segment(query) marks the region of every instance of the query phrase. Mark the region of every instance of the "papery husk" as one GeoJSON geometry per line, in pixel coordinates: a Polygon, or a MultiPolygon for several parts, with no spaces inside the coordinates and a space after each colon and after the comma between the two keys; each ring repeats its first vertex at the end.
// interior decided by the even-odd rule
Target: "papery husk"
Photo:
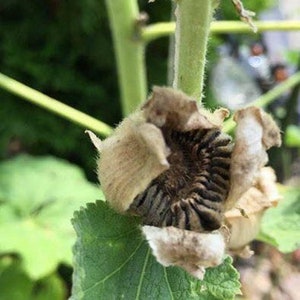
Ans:
{"type": "Polygon", "coordinates": [[[254,185],[260,173],[260,171],[268,161],[268,156],[266,151],[273,146],[281,146],[281,140],[280,131],[274,120],[266,113],[261,109],[253,106],[238,110],[233,117],[237,124],[235,140],[235,145],[232,153],[230,173],[230,177],[231,183],[229,193],[225,205],[227,210],[231,209],[242,195],[254,185]]]}
{"type": "Polygon", "coordinates": [[[152,124],[146,123],[141,112],[133,114],[130,118],[126,118],[118,127],[113,135],[102,142],[100,153],[100,158],[98,161],[98,174],[100,183],[107,200],[113,208],[120,212],[126,211],[136,195],[145,190],[150,182],[169,167],[167,157],[169,154],[169,150],[165,143],[163,136],[160,130],[152,124]]]}
{"type": "Polygon", "coordinates": [[[142,230],[152,250],[153,254],[156,258],[158,262],[164,266],[179,266],[198,279],[203,279],[205,272],[205,268],[216,266],[222,263],[225,251],[225,239],[223,235],[220,231],[209,233],[199,233],[191,231],[179,229],[174,227],[170,227],[160,228],[152,226],[143,226],[142,230]]]}
{"type": "Polygon", "coordinates": [[[155,125],[160,128],[164,126],[180,131],[188,131],[196,129],[203,129],[220,128],[225,118],[229,115],[229,111],[224,108],[217,109],[213,113],[198,105],[196,101],[182,92],[171,88],[154,86],[152,95],[142,108],[147,121],[155,125]]]}
{"type": "Polygon", "coordinates": [[[225,213],[225,222],[231,233],[230,239],[228,245],[229,250],[232,252],[239,253],[243,256],[247,256],[250,252],[245,251],[244,247],[258,235],[261,219],[265,210],[271,207],[276,206],[281,197],[278,192],[276,184],[276,177],[273,169],[269,167],[266,167],[261,169],[255,185],[246,191],[238,201],[233,209],[230,210],[225,213]]]}

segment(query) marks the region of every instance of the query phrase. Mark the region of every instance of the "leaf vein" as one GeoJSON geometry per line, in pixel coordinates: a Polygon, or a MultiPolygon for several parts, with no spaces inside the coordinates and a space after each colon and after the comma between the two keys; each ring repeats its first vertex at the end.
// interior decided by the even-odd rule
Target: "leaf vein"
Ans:
{"type": "Polygon", "coordinates": [[[84,293],[88,292],[99,285],[103,283],[111,277],[122,269],[131,259],[136,253],[142,245],[143,243],[143,241],[141,241],[136,248],[126,260],[117,268],[112,272],[106,276],[101,280],[97,282],[82,292],[84,292],[84,293]]]}
{"type": "Polygon", "coordinates": [[[144,277],[145,272],[147,264],[148,264],[150,253],[150,248],[148,248],[145,260],[143,266],[141,273],[141,274],[137,290],[137,293],[135,299],[138,300],[139,300],[140,295],[141,291],[142,284],[144,277]]]}
{"type": "Polygon", "coordinates": [[[170,285],[166,269],[164,266],[163,270],[164,268],[164,276],[166,281],[167,287],[170,293],[171,299],[172,300],[176,299],[173,297],[173,295],[172,290],[170,285]]]}

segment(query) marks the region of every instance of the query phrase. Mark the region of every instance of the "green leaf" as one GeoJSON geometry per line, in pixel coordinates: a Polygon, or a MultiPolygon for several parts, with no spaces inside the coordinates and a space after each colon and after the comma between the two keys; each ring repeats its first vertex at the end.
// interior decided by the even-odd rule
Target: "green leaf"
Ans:
{"type": "Polygon", "coordinates": [[[57,274],[53,274],[36,282],[32,281],[24,271],[19,261],[6,256],[0,260],[0,299],[3,300],[62,300],[66,298],[66,290],[62,280],[58,276],[57,274]]]}
{"type": "Polygon", "coordinates": [[[8,257],[5,257],[0,260],[0,300],[12,300],[10,299],[18,300],[29,300],[34,283],[24,272],[20,266],[19,262],[15,261],[8,257]]]}
{"type": "Polygon", "coordinates": [[[238,274],[231,265],[231,259],[227,258],[223,264],[216,268],[208,270],[203,282],[190,277],[186,272],[179,268],[174,267],[164,268],[154,258],[149,247],[140,232],[138,219],[131,217],[120,215],[111,210],[104,202],[98,201],[94,204],[88,204],[87,208],[75,213],[73,221],[74,227],[77,234],[77,241],[73,250],[75,255],[74,264],[72,299],[82,299],[86,300],[101,299],[155,299],[159,300],[178,299],[233,299],[234,295],[239,292],[238,274]]]}
{"type": "Polygon", "coordinates": [[[282,188],[282,193],[283,199],[279,201],[278,206],[274,208],[270,208],[265,214],[262,221],[261,227],[261,231],[258,237],[258,239],[268,243],[278,248],[282,252],[292,252],[300,247],[300,188],[282,188]]]}
{"type": "Polygon", "coordinates": [[[24,268],[31,278],[38,279],[51,273],[56,269],[58,264],[63,262],[67,264],[72,264],[72,246],[75,241],[75,234],[70,221],[74,211],[87,202],[103,198],[100,189],[86,181],[83,173],[79,168],[64,161],[51,157],[34,158],[29,156],[20,156],[12,160],[6,161],[0,164],[0,212],[0,252],[20,254],[24,268]]]}
{"type": "Polygon", "coordinates": [[[63,280],[55,273],[41,280],[37,281],[32,292],[32,296],[31,296],[30,300],[65,300],[66,298],[66,288],[64,285],[63,280]]]}
{"type": "Polygon", "coordinates": [[[300,131],[299,127],[294,125],[289,125],[287,129],[285,135],[285,141],[286,145],[290,146],[291,147],[300,147],[300,131]]]}
{"type": "Polygon", "coordinates": [[[234,299],[235,294],[241,294],[240,289],[239,274],[236,269],[232,265],[232,257],[228,257],[224,260],[223,264],[215,268],[209,268],[205,275],[204,281],[201,282],[201,291],[203,291],[203,299],[215,300],[220,299],[228,300],[229,299],[234,299]]]}

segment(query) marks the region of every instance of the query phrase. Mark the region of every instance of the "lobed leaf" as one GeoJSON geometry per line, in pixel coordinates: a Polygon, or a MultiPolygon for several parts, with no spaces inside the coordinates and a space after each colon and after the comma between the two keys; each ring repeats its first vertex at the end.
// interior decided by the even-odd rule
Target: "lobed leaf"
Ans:
{"type": "Polygon", "coordinates": [[[75,213],[73,223],[77,235],[77,239],[74,249],[74,266],[72,300],[82,299],[86,300],[99,299],[159,299],[163,300],[174,299],[233,299],[235,294],[239,292],[238,274],[231,264],[232,260],[228,258],[217,268],[208,269],[205,279],[201,282],[191,277],[181,269],[174,267],[165,268],[158,263],[152,255],[150,249],[141,234],[138,225],[140,221],[136,218],[120,215],[111,210],[104,202],[98,201],[94,204],[88,204],[87,207],[75,213]]]}
{"type": "Polygon", "coordinates": [[[36,158],[25,155],[0,163],[0,253],[17,253],[22,259],[24,269],[31,278],[38,279],[53,272],[59,263],[72,264],[72,246],[75,241],[75,234],[70,221],[73,212],[87,201],[93,201],[104,196],[100,190],[92,184],[87,182],[82,171],[77,167],[66,162],[52,157],[46,157],[36,158]]]}

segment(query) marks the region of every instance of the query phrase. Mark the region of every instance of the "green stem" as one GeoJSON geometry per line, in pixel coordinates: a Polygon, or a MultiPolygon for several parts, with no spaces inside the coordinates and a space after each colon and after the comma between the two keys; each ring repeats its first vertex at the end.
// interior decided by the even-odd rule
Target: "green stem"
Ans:
{"type": "MultiPolygon", "coordinates": [[[[175,31],[175,22],[161,22],[156,24],[145,26],[141,31],[141,36],[144,41],[148,43],[158,38],[164,37],[174,33],[175,31]]],[[[253,33],[253,31],[249,25],[243,22],[239,21],[213,21],[210,28],[211,33],[217,34],[228,33],[253,33]]],[[[257,26],[258,32],[269,31],[287,31],[300,30],[300,21],[258,21],[253,23],[257,26]]]]}
{"type": "Polygon", "coordinates": [[[96,119],[54,99],[41,93],[5,75],[0,73],[0,87],[28,101],[44,108],[71,121],[76,123],[87,129],[90,129],[104,136],[108,136],[112,132],[112,128],[106,124],[96,119]]]}
{"type": "MultiPolygon", "coordinates": [[[[252,102],[247,106],[252,106],[263,107],[271,103],[275,100],[281,95],[298,84],[300,83],[300,71],[299,71],[280,84],[261,96],[256,100],[252,102]]],[[[222,129],[226,132],[230,132],[235,126],[235,122],[234,122],[232,117],[226,121],[222,129]]]]}
{"type": "Polygon", "coordinates": [[[210,0],[178,0],[176,11],[175,53],[174,78],[173,87],[181,90],[190,96],[200,101],[201,101],[204,81],[204,73],[206,58],[207,43],[208,39],[210,24],[212,17],[214,1],[210,0]]]}
{"type": "MultiPolygon", "coordinates": [[[[290,124],[294,124],[297,123],[297,119],[298,117],[297,112],[297,108],[299,96],[300,88],[300,83],[296,85],[295,85],[290,95],[287,103],[286,104],[286,114],[282,121],[281,128],[281,130],[285,132],[287,128],[290,124]]],[[[300,70],[300,56],[298,56],[297,70],[300,70]]]]}
{"type": "Polygon", "coordinates": [[[140,103],[146,99],[147,88],[146,77],[145,64],[144,60],[145,44],[142,40],[135,37],[138,20],[140,15],[138,9],[137,0],[106,0],[106,4],[108,12],[114,43],[117,63],[119,84],[122,104],[123,114],[127,115],[137,108],[140,103]]]}
{"type": "Polygon", "coordinates": [[[260,107],[264,107],[272,102],[281,95],[298,84],[300,81],[300,71],[291,76],[286,80],[275,87],[263,95],[258,98],[253,104],[260,107]]]}

